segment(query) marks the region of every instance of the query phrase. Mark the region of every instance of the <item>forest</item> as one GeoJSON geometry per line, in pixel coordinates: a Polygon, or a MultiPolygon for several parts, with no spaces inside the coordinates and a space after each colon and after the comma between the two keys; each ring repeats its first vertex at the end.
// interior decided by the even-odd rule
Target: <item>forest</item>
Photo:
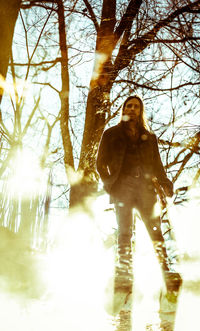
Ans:
{"type": "MultiPolygon", "coordinates": [[[[173,226],[185,260],[196,257],[198,264],[200,255],[196,235],[200,227],[196,221],[199,205],[200,163],[200,120],[199,116],[200,76],[200,0],[194,0],[14,0],[0,0],[0,154],[0,175],[1,199],[0,214],[1,238],[7,237],[6,244],[2,244],[1,250],[10,245],[14,237],[20,238],[20,250],[28,249],[40,252],[46,252],[56,244],[55,231],[61,234],[71,214],[78,214],[78,227],[84,234],[86,230],[81,222],[85,215],[90,219],[100,216],[109,219],[111,209],[106,199],[102,184],[96,169],[96,157],[101,136],[105,129],[119,122],[122,104],[128,96],[137,94],[144,100],[146,115],[150,128],[158,138],[160,154],[168,177],[173,183],[175,191],[173,198],[174,214],[186,219],[173,226]],[[175,230],[181,228],[179,235],[175,230]],[[191,242],[185,237],[190,235],[191,242]],[[189,246],[192,253],[187,252],[189,246]]],[[[166,209],[162,209],[163,222],[169,226],[166,209]]],[[[83,237],[78,233],[76,240],[83,244],[83,237]]],[[[106,229],[100,229],[102,238],[106,229]]],[[[14,254],[15,247],[9,254],[14,254]]],[[[32,272],[28,270],[29,277],[32,272]]]]}

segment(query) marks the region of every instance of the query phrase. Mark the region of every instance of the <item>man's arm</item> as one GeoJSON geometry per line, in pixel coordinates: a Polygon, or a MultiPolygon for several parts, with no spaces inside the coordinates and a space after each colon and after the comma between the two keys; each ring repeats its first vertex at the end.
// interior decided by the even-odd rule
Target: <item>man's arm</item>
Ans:
{"type": "Polygon", "coordinates": [[[161,159],[158,147],[158,144],[157,139],[155,135],[153,135],[153,153],[154,167],[154,171],[155,175],[157,178],[159,183],[162,187],[166,195],[167,196],[172,197],[173,195],[173,183],[168,179],[163,165],[161,159]]]}
{"type": "Polygon", "coordinates": [[[98,150],[97,156],[97,160],[96,164],[97,166],[97,170],[103,182],[105,181],[109,178],[108,161],[108,143],[107,134],[105,131],[102,136],[98,150]]]}

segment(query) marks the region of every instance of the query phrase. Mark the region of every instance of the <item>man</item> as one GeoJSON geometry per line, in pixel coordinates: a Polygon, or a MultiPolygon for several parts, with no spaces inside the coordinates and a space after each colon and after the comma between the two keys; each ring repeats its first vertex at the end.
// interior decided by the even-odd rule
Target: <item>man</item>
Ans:
{"type": "Polygon", "coordinates": [[[128,273],[130,269],[132,256],[131,244],[131,240],[133,228],[132,209],[136,208],[139,212],[153,243],[156,254],[162,267],[164,278],[169,269],[167,261],[167,254],[161,229],[161,224],[160,217],[155,214],[155,205],[157,201],[157,194],[153,182],[157,181],[167,197],[172,197],[173,193],[173,183],[167,178],[160,156],[156,136],[148,130],[144,115],[144,106],[140,97],[136,96],[130,96],[125,102],[123,106],[121,120],[119,124],[110,128],[104,132],[99,147],[97,159],[97,169],[104,184],[105,190],[109,193],[111,201],[115,206],[118,225],[118,245],[119,261],[121,269],[121,273],[128,273]]]}

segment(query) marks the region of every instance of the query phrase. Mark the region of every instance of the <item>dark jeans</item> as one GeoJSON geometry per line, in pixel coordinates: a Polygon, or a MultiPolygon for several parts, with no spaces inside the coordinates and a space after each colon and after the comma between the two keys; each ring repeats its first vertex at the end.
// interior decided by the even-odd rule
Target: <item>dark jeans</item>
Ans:
{"type": "Polygon", "coordinates": [[[112,197],[114,201],[116,210],[116,214],[118,225],[118,247],[119,263],[122,273],[130,273],[130,269],[132,265],[132,255],[131,240],[133,232],[133,224],[132,211],[135,207],[139,212],[148,232],[153,244],[156,255],[163,271],[168,271],[167,254],[161,229],[161,222],[160,217],[154,214],[154,208],[157,201],[157,196],[154,190],[152,183],[140,177],[136,178],[128,176],[122,176],[112,189],[112,197]]]}

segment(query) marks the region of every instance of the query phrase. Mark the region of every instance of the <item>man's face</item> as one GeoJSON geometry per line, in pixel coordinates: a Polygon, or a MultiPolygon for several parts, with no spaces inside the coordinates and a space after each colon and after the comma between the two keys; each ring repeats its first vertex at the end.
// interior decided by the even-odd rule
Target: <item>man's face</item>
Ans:
{"type": "Polygon", "coordinates": [[[139,122],[140,113],[141,109],[140,102],[137,98],[132,98],[127,102],[123,111],[123,113],[122,120],[126,122],[129,121],[134,122],[135,124],[139,122]]]}

